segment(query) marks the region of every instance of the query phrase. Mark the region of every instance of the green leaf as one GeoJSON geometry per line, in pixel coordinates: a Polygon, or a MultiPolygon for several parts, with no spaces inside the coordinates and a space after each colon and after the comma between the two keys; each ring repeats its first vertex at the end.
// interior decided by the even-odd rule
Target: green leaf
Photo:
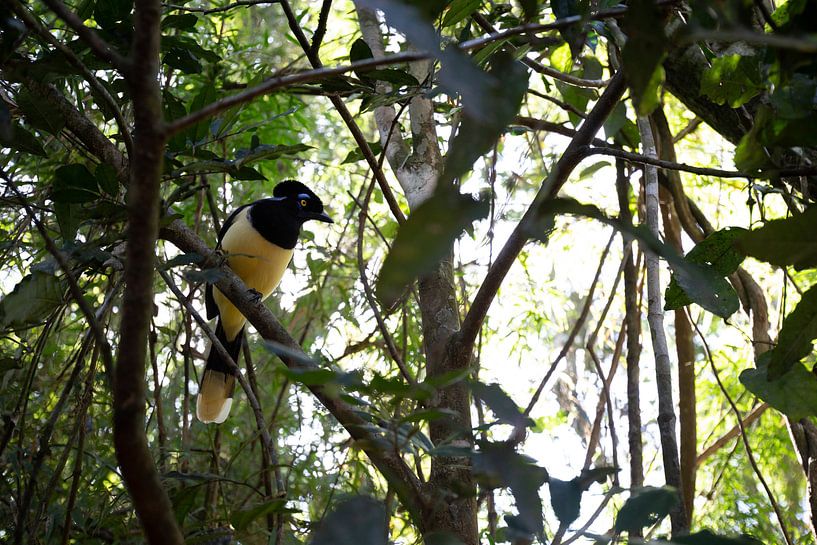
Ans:
{"type": "Polygon", "coordinates": [[[295,513],[299,510],[287,507],[287,500],[282,498],[277,498],[265,502],[251,508],[243,510],[235,511],[230,515],[230,522],[235,529],[240,532],[247,530],[254,520],[270,514],[283,513],[295,513]]]}
{"type": "Polygon", "coordinates": [[[453,0],[449,5],[441,23],[443,28],[454,25],[468,17],[478,9],[482,2],[482,0],[453,0]]]}
{"type": "Polygon", "coordinates": [[[666,516],[679,503],[680,499],[676,490],[668,486],[660,488],[647,486],[633,491],[631,495],[619,512],[616,518],[615,527],[616,531],[631,531],[638,530],[654,523],[666,516]]]}
{"type": "Polygon", "coordinates": [[[333,509],[321,522],[310,541],[310,545],[387,545],[388,541],[387,537],[388,533],[386,511],[383,503],[374,499],[362,496],[356,496],[342,502],[333,509]]]}
{"type": "Polygon", "coordinates": [[[133,0],[103,0],[97,2],[94,11],[94,18],[99,25],[104,28],[115,28],[119,22],[125,21],[129,19],[133,5],[133,0]]]}
{"type": "Polygon", "coordinates": [[[817,376],[810,372],[801,363],[794,363],[788,371],[777,379],[771,379],[768,375],[769,367],[772,356],[771,352],[766,352],[757,359],[756,368],[746,369],[739,374],[740,382],[753,394],[795,421],[808,416],[817,416],[817,376]]]}
{"type": "Polygon", "coordinates": [[[266,180],[267,178],[257,170],[249,166],[242,166],[234,171],[231,175],[236,180],[266,180]]]}
{"type": "MultiPolygon", "coordinates": [[[[569,46],[571,54],[573,58],[579,58],[586,39],[586,34],[581,23],[577,23],[566,27],[560,28],[559,31],[562,37],[569,46]]],[[[568,17],[586,14],[590,3],[585,0],[551,0],[551,7],[557,19],[563,19],[568,17]]]]}
{"type": "Polygon", "coordinates": [[[57,105],[50,101],[34,95],[26,90],[22,90],[16,97],[18,107],[20,108],[29,124],[35,128],[44,130],[52,134],[57,135],[65,125],[65,119],[57,105]]]}
{"type": "Polygon", "coordinates": [[[106,163],[101,163],[96,168],[94,174],[99,187],[107,194],[113,197],[118,195],[120,186],[116,170],[114,167],[106,163]]]}
{"type": "Polygon", "coordinates": [[[202,72],[203,67],[197,56],[191,50],[178,47],[170,47],[165,53],[162,59],[162,63],[172,68],[177,69],[186,74],[196,74],[202,72]]]}
{"type": "MultiPolygon", "coordinates": [[[[491,70],[488,77],[489,81],[479,91],[478,101],[490,101],[489,113],[482,111],[480,115],[475,115],[472,110],[464,107],[462,123],[446,157],[445,166],[439,184],[444,185],[466,173],[480,156],[489,151],[506,127],[516,116],[527,88],[528,76],[527,71],[523,65],[504,52],[499,52],[491,60],[491,70]]],[[[464,104],[468,103],[468,96],[463,96],[464,104]]]]}
{"type": "Polygon", "coordinates": [[[55,178],[52,187],[52,197],[56,202],[71,203],[84,203],[96,200],[99,196],[99,192],[97,180],[84,165],[76,163],[62,166],[56,169],[55,174],[55,178]]]}
{"type": "Polygon", "coordinates": [[[67,242],[74,242],[80,221],[80,206],[76,204],[59,201],[54,202],[54,209],[59,229],[63,240],[67,242]]]}
{"type": "Polygon", "coordinates": [[[768,221],[761,227],[746,233],[736,241],[737,247],[748,255],[769,263],[780,266],[793,266],[798,270],[817,266],[817,236],[803,236],[808,233],[817,233],[817,207],[812,206],[800,214],[787,218],[768,221]]]}
{"type": "Polygon", "coordinates": [[[187,13],[185,14],[178,14],[170,15],[164,18],[161,23],[161,27],[163,30],[175,28],[184,31],[194,31],[199,18],[193,13],[187,13]]]}
{"type": "Polygon", "coordinates": [[[611,163],[607,161],[600,161],[582,170],[579,175],[579,178],[582,179],[592,176],[596,172],[606,167],[611,166],[611,163]]]}
{"type": "MultiPolygon", "coordinates": [[[[346,164],[360,161],[364,159],[363,153],[357,147],[349,152],[341,164],[346,164]]],[[[373,142],[368,142],[369,147],[374,155],[376,156],[380,154],[382,150],[382,147],[379,141],[373,142]]]]}
{"type": "Polygon", "coordinates": [[[772,356],[769,366],[769,376],[772,380],[780,377],[813,351],[813,342],[817,337],[817,284],[804,293],[794,310],[786,316],[779,334],[777,345],[771,352],[772,356]]]}
{"type": "Polygon", "coordinates": [[[183,527],[185,519],[196,504],[196,502],[199,491],[203,488],[194,486],[195,487],[181,487],[172,494],[171,499],[175,516],[178,524],[183,527]]]}
{"type": "Polygon", "coordinates": [[[55,310],[63,301],[63,284],[56,276],[40,271],[35,271],[22,279],[9,294],[0,299],[0,326],[7,328],[19,328],[39,323],[55,310]]]}
{"type": "MultiPolygon", "coordinates": [[[[713,233],[694,247],[684,258],[689,263],[710,265],[719,276],[725,277],[735,272],[742,262],[745,256],[735,248],[734,241],[746,233],[746,229],[736,228],[727,228],[713,233]]],[[[665,293],[665,310],[675,310],[694,302],[686,294],[673,275],[665,293]]],[[[722,282],[718,281],[714,286],[720,296],[724,309],[724,313],[729,312],[729,316],[739,309],[739,301],[736,293],[726,279],[722,278],[722,282]]]]}
{"type": "Polygon", "coordinates": [[[659,69],[664,58],[668,42],[664,29],[663,15],[659,7],[651,0],[635,0],[628,3],[628,10],[624,20],[624,27],[628,38],[622,52],[623,62],[623,69],[632,93],[637,112],[641,115],[648,115],[656,105],[656,91],[663,79],[663,69],[659,69]]]}
{"type": "Polygon", "coordinates": [[[387,82],[399,86],[419,86],[419,81],[405,70],[391,69],[377,69],[367,71],[362,74],[366,78],[387,82]]]}
{"type": "Polygon", "coordinates": [[[531,459],[516,452],[509,443],[494,443],[486,441],[478,441],[479,451],[473,455],[473,472],[478,481],[488,488],[510,488],[519,514],[518,521],[527,533],[540,536],[543,531],[542,505],[539,493],[541,486],[549,480],[548,472],[543,468],[535,464],[531,459]]]}
{"type": "Polygon", "coordinates": [[[785,85],[777,86],[770,97],[770,103],[778,115],[786,119],[797,119],[809,116],[814,110],[815,105],[814,98],[817,94],[817,81],[814,77],[799,73],[795,73],[785,85]]]}
{"type": "Polygon", "coordinates": [[[369,46],[362,38],[358,38],[353,43],[351,47],[349,56],[350,62],[354,62],[361,61],[373,58],[373,54],[369,46]]]}
{"type": "Polygon", "coordinates": [[[500,421],[515,426],[529,426],[533,425],[533,421],[524,415],[516,403],[510,397],[507,393],[503,391],[500,385],[495,383],[488,385],[478,382],[472,382],[471,388],[474,395],[487,405],[500,421]]]}
{"type": "Polygon", "coordinates": [[[18,124],[14,124],[9,127],[8,138],[0,138],[0,147],[5,147],[25,153],[45,157],[46,153],[41,143],[34,134],[28,131],[18,124]]]}
{"type": "Polygon", "coordinates": [[[417,208],[400,228],[391,250],[385,260],[376,285],[377,295],[386,306],[391,306],[400,296],[405,287],[420,275],[431,270],[445,256],[454,240],[469,226],[476,220],[485,217],[488,211],[488,203],[448,190],[439,190],[417,208]]]}
{"type": "Polygon", "coordinates": [[[760,70],[759,57],[734,54],[716,58],[711,62],[711,66],[703,73],[701,81],[701,93],[707,96],[717,104],[726,104],[735,109],[765,90],[766,86],[760,70]]]}
{"type": "Polygon", "coordinates": [[[580,511],[580,504],[583,490],[579,483],[574,479],[567,481],[562,481],[551,477],[549,482],[551,505],[557,518],[561,524],[566,526],[578,518],[580,511]]]}

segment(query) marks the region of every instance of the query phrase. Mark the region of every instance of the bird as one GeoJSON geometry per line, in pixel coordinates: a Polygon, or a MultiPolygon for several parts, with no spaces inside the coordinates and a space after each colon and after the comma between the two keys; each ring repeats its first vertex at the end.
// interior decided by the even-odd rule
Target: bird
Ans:
{"type": "MultiPolygon", "coordinates": [[[[242,206],[233,211],[224,223],[218,235],[218,245],[225,254],[228,265],[236,273],[259,300],[264,300],[275,290],[290,262],[303,224],[311,219],[332,224],[330,216],[325,212],[321,199],[303,183],[293,180],[285,180],[274,186],[272,197],[264,198],[242,206]]],[[[230,411],[235,383],[235,369],[228,364],[211,345],[197,398],[196,413],[199,420],[205,423],[224,423],[230,411]]],[[[236,364],[243,341],[246,319],[238,310],[217,288],[208,283],[205,289],[205,304],[207,319],[218,318],[215,335],[236,364]]]]}

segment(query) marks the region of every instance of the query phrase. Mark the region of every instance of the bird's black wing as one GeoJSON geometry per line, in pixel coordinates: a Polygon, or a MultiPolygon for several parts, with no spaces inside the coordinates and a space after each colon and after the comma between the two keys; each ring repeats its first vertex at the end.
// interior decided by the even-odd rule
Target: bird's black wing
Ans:
{"type": "MultiPolygon", "coordinates": [[[[206,315],[208,320],[215,318],[218,314],[218,309],[213,296],[213,284],[207,283],[205,287],[205,303],[206,315]]],[[[223,224],[218,234],[217,244],[220,245],[223,239],[230,227],[234,222],[238,214],[245,208],[255,203],[249,203],[234,210],[227,218],[223,224]]]]}

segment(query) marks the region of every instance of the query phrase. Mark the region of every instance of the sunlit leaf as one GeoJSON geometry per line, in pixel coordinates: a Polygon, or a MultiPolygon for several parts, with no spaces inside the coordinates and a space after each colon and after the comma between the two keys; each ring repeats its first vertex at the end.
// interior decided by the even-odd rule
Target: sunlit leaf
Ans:
{"type": "Polygon", "coordinates": [[[739,107],[764,90],[766,86],[760,70],[759,58],[755,56],[734,54],[736,55],[726,55],[713,59],[710,67],[704,73],[701,80],[701,92],[718,104],[727,104],[733,108],[739,107]]]}

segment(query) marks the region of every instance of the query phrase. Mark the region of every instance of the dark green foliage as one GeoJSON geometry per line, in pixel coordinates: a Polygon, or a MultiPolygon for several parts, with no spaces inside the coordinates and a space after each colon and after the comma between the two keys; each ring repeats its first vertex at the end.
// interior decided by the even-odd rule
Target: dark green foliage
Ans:
{"type": "Polygon", "coordinates": [[[767,352],[757,359],[756,368],[743,370],[740,375],[740,381],[752,393],[792,419],[798,420],[807,416],[817,416],[817,377],[802,364],[798,362],[793,363],[783,375],[775,378],[769,375],[770,363],[773,357],[773,353],[767,352]]]}
{"type": "Polygon", "coordinates": [[[496,416],[500,422],[516,426],[531,426],[533,423],[530,418],[524,416],[521,410],[511,398],[504,392],[499,384],[493,384],[487,385],[477,382],[475,382],[470,385],[474,396],[487,405],[496,416]]]}
{"type": "MultiPolygon", "coordinates": [[[[723,302],[724,313],[728,312],[727,317],[738,310],[739,303],[737,295],[731,285],[726,281],[726,277],[735,272],[743,261],[744,255],[734,247],[734,241],[741,238],[747,231],[740,228],[727,228],[711,234],[705,239],[696,245],[684,258],[688,263],[706,265],[723,278],[716,283],[716,289],[723,302]]],[[[686,294],[673,276],[667,288],[665,295],[665,310],[675,310],[693,302],[686,294]]]]}
{"type": "Polygon", "coordinates": [[[801,214],[783,219],[771,220],[759,228],[747,233],[736,241],[737,246],[748,255],[775,265],[782,266],[792,265],[797,269],[803,269],[817,266],[817,237],[806,236],[817,231],[817,207],[811,207],[801,214]]]}
{"type": "Polygon", "coordinates": [[[429,271],[445,257],[452,242],[475,221],[484,217],[488,211],[488,203],[469,196],[442,189],[438,191],[418,207],[401,227],[380,272],[376,287],[378,297],[388,306],[396,302],[407,285],[423,273],[429,271]]]}
{"type": "Polygon", "coordinates": [[[783,326],[780,331],[777,345],[771,352],[771,360],[769,364],[769,378],[773,380],[782,376],[795,365],[813,351],[813,340],[817,337],[817,285],[805,292],[794,310],[787,315],[783,322],[783,326]]]}
{"type": "Polygon", "coordinates": [[[661,65],[669,42],[665,34],[663,18],[659,9],[652,0],[636,0],[628,4],[629,8],[623,25],[628,34],[628,40],[622,52],[623,66],[633,97],[637,112],[641,115],[647,115],[658,106],[658,90],[664,79],[664,71],[661,65]]]}
{"type": "Polygon", "coordinates": [[[615,527],[616,531],[631,531],[638,530],[652,524],[666,516],[680,501],[677,491],[671,487],[664,487],[660,488],[647,486],[633,491],[631,495],[619,512],[616,518],[615,527]]]}
{"type": "Polygon", "coordinates": [[[518,514],[517,520],[524,531],[531,535],[541,535],[544,529],[542,517],[542,504],[538,489],[549,480],[548,471],[537,465],[528,457],[518,454],[511,445],[504,443],[495,443],[479,441],[479,451],[473,456],[473,471],[478,480],[487,488],[509,488],[513,494],[518,514]]]}
{"type": "Polygon", "coordinates": [[[382,503],[371,498],[360,496],[356,496],[343,501],[330,513],[323,520],[310,541],[311,545],[386,545],[388,541],[386,510],[382,503]]]}

